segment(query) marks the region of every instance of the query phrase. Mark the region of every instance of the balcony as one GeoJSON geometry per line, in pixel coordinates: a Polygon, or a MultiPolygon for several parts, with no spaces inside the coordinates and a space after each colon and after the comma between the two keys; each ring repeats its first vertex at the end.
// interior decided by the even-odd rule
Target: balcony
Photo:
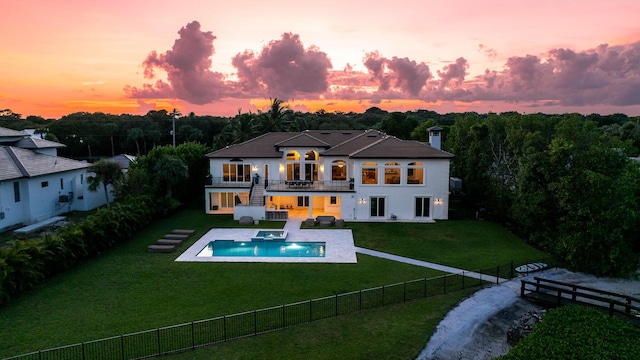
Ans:
{"type": "Polygon", "coordinates": [[[316,192],[321,191],[329,192],[332,191],[354,191],[349,181],[334,181],[330,180],[322,181],[300,180],[270,180],[265,184],[266,186],[265,191],[273,192],[276,191],[289,192],[312,191],[316,192]]]}
{"type": "Polygon", "coordinates": [[[222,177],[214,177],[212,178],[207,178],[205,183],[205,187],[216,188],[250,188],[253,181],[230,181],[222,177]]]}

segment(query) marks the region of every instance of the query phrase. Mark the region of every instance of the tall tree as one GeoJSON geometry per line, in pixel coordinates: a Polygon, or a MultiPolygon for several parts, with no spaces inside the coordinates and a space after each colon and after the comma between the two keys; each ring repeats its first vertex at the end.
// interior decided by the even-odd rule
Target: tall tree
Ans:
{"type": "Polygon", "coordinates": [[[116,162],[105,159],[102,159],[91,165],[88,169],[89,172],[93,173],[93,176],[89,176],[87,179],[90,191],[96,191],[102,184],[104,192],[107,206],[109,208],[108,184],[117,187],[124,177],[122,170],[116,162]]]}
{"type": "Polygon", "coordinates": [[[174,156],[168,156],[160,159],[154,166],[154,173],[159,179],[165,183],[168,197],[172,197],[172,187],[179,184],[188,178],[189,174],[188,168],[184,161],[174,156]]]}
{"type": "Polygon", "coordinates": [[[262,133],[285,131],[288,129],[288,123],[287,114],[292,111],[287,106],[283,106],[284,102],[280,99],[274,98],[271,103],[268,112],[264,113],[260,112],[259,117],[258,130],[262,133]]]}

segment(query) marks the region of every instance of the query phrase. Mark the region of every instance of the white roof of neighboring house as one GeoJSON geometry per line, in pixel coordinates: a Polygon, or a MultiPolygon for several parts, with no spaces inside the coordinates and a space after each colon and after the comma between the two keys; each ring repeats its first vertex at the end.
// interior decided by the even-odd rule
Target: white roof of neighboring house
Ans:
{"type": "Polygon", "coordinates": [[[83,169],[89,167],[88,163],[61,157],[42,154],[29,150],[11,146],[0,146],[0,176],[0,181],[28,177],[33,177],[62,172],[83,169]]]}

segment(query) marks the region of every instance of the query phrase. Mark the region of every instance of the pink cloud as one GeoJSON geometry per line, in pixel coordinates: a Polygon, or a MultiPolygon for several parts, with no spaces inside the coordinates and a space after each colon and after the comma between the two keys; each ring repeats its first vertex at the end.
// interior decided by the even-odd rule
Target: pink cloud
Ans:
{"type": "Polygon", "coordinates": [[[250,93],[254,96],[258,94],[281,99],[291,99],[298,96],[314,97],[327,91],[329,87],[328,78],[328,71],[333,67],[327,55],[314,46],[305,49],[298,34],[284,33],[280,40],[273,40],[263,48],[258,56],[249,51],[237,54],[232,60],[232,64],[237,68],[239,81],[243,91],[250,93]]]}
{"type": "Polygon", "coordinates": [[[143,62],[145,78],[154,79],[156,69],[164,70],[167,74],[167,83],[159,79],[155,84],[145,84],[142,89],[129,86],[125,87],[125,93],[129,96],[135,98],[174,97],[195,104],[205,104],[219,99],[225,94],[227,86],[223,80],[223,74],[209,70],[212,64],[211,57],[214,53],[213,41],[217,38],[210,31],[206,32],[200,30],[200,25],[196,20],[180,29],[178,38],[171,49],[162,54],[152,51],[143,62]]]}
{"type": "Polygon", "coordinates": [[[366,54],[363,63],[368,70],[372,79],[378,83],[378,92],[384,92],[395,89],[405,93],[413,97],[417,97],[431,75],[429,68],[424,62],[418,63],[405,57],[405,58],[394,57],[390,59],[384,58],[377,52],[371,52],[366,54]],[[393,82],[393,89],[391,85],[393,82]]]}

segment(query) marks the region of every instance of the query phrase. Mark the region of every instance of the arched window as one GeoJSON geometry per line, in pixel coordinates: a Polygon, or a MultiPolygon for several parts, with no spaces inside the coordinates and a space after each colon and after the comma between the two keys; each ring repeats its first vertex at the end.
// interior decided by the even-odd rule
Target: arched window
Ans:
{"type": "Polygon", "coordinates": [[[425,173],[424,164],[420,162],[412,162],[408,164],[407,171],[407,184],[418,185],[423,185],[425,182],[425,173]]]}
{"type": "Polygon", "coordinates": [[[342,160],[336,160],[331,163],[331,168],[332,180],[347,180],[347,166],[346,161],[342,160]]]}
{"type": "Polygon", "coordinates": [[[318,181],[318,165],[317,161],[318,157],[317,152],[313,151],[308,151],[305,155],[304,162],[305,160],[305,180],[318,181]]]}
{"type": "Polygon", "coordinates": [[[286,175],[287,180],[300,180],[300,154],[296,151],[291,150],[286,155],[286,171],[287,171],[286,175]]]}
{"type": "Polygon", "coordinates": [[[378,184],[378,168],[377,163],[373,162],[366,162],[362,164],[362,169],[361,176],[362,184],[369,185],[373,185],[378,184]]]}
{"type": "Polygon", "coordinates": [[[384,173],[384,184],[400,184],[400,164],[396,162],[389,162],[385,164],[384,173]]]}
{"type": "Polygon", "coordinates": [[[315,151],[308,151],[305,155],[305,161],[315,161],[317,159],[317,155],[315,151]]]}
{"type": "Polygon", "coordinates": [[[286,159],[288,161],[299,161],[300,159],[300,154],[296,151],[292,151],[294,150],[287,152],[286,159]]]}

